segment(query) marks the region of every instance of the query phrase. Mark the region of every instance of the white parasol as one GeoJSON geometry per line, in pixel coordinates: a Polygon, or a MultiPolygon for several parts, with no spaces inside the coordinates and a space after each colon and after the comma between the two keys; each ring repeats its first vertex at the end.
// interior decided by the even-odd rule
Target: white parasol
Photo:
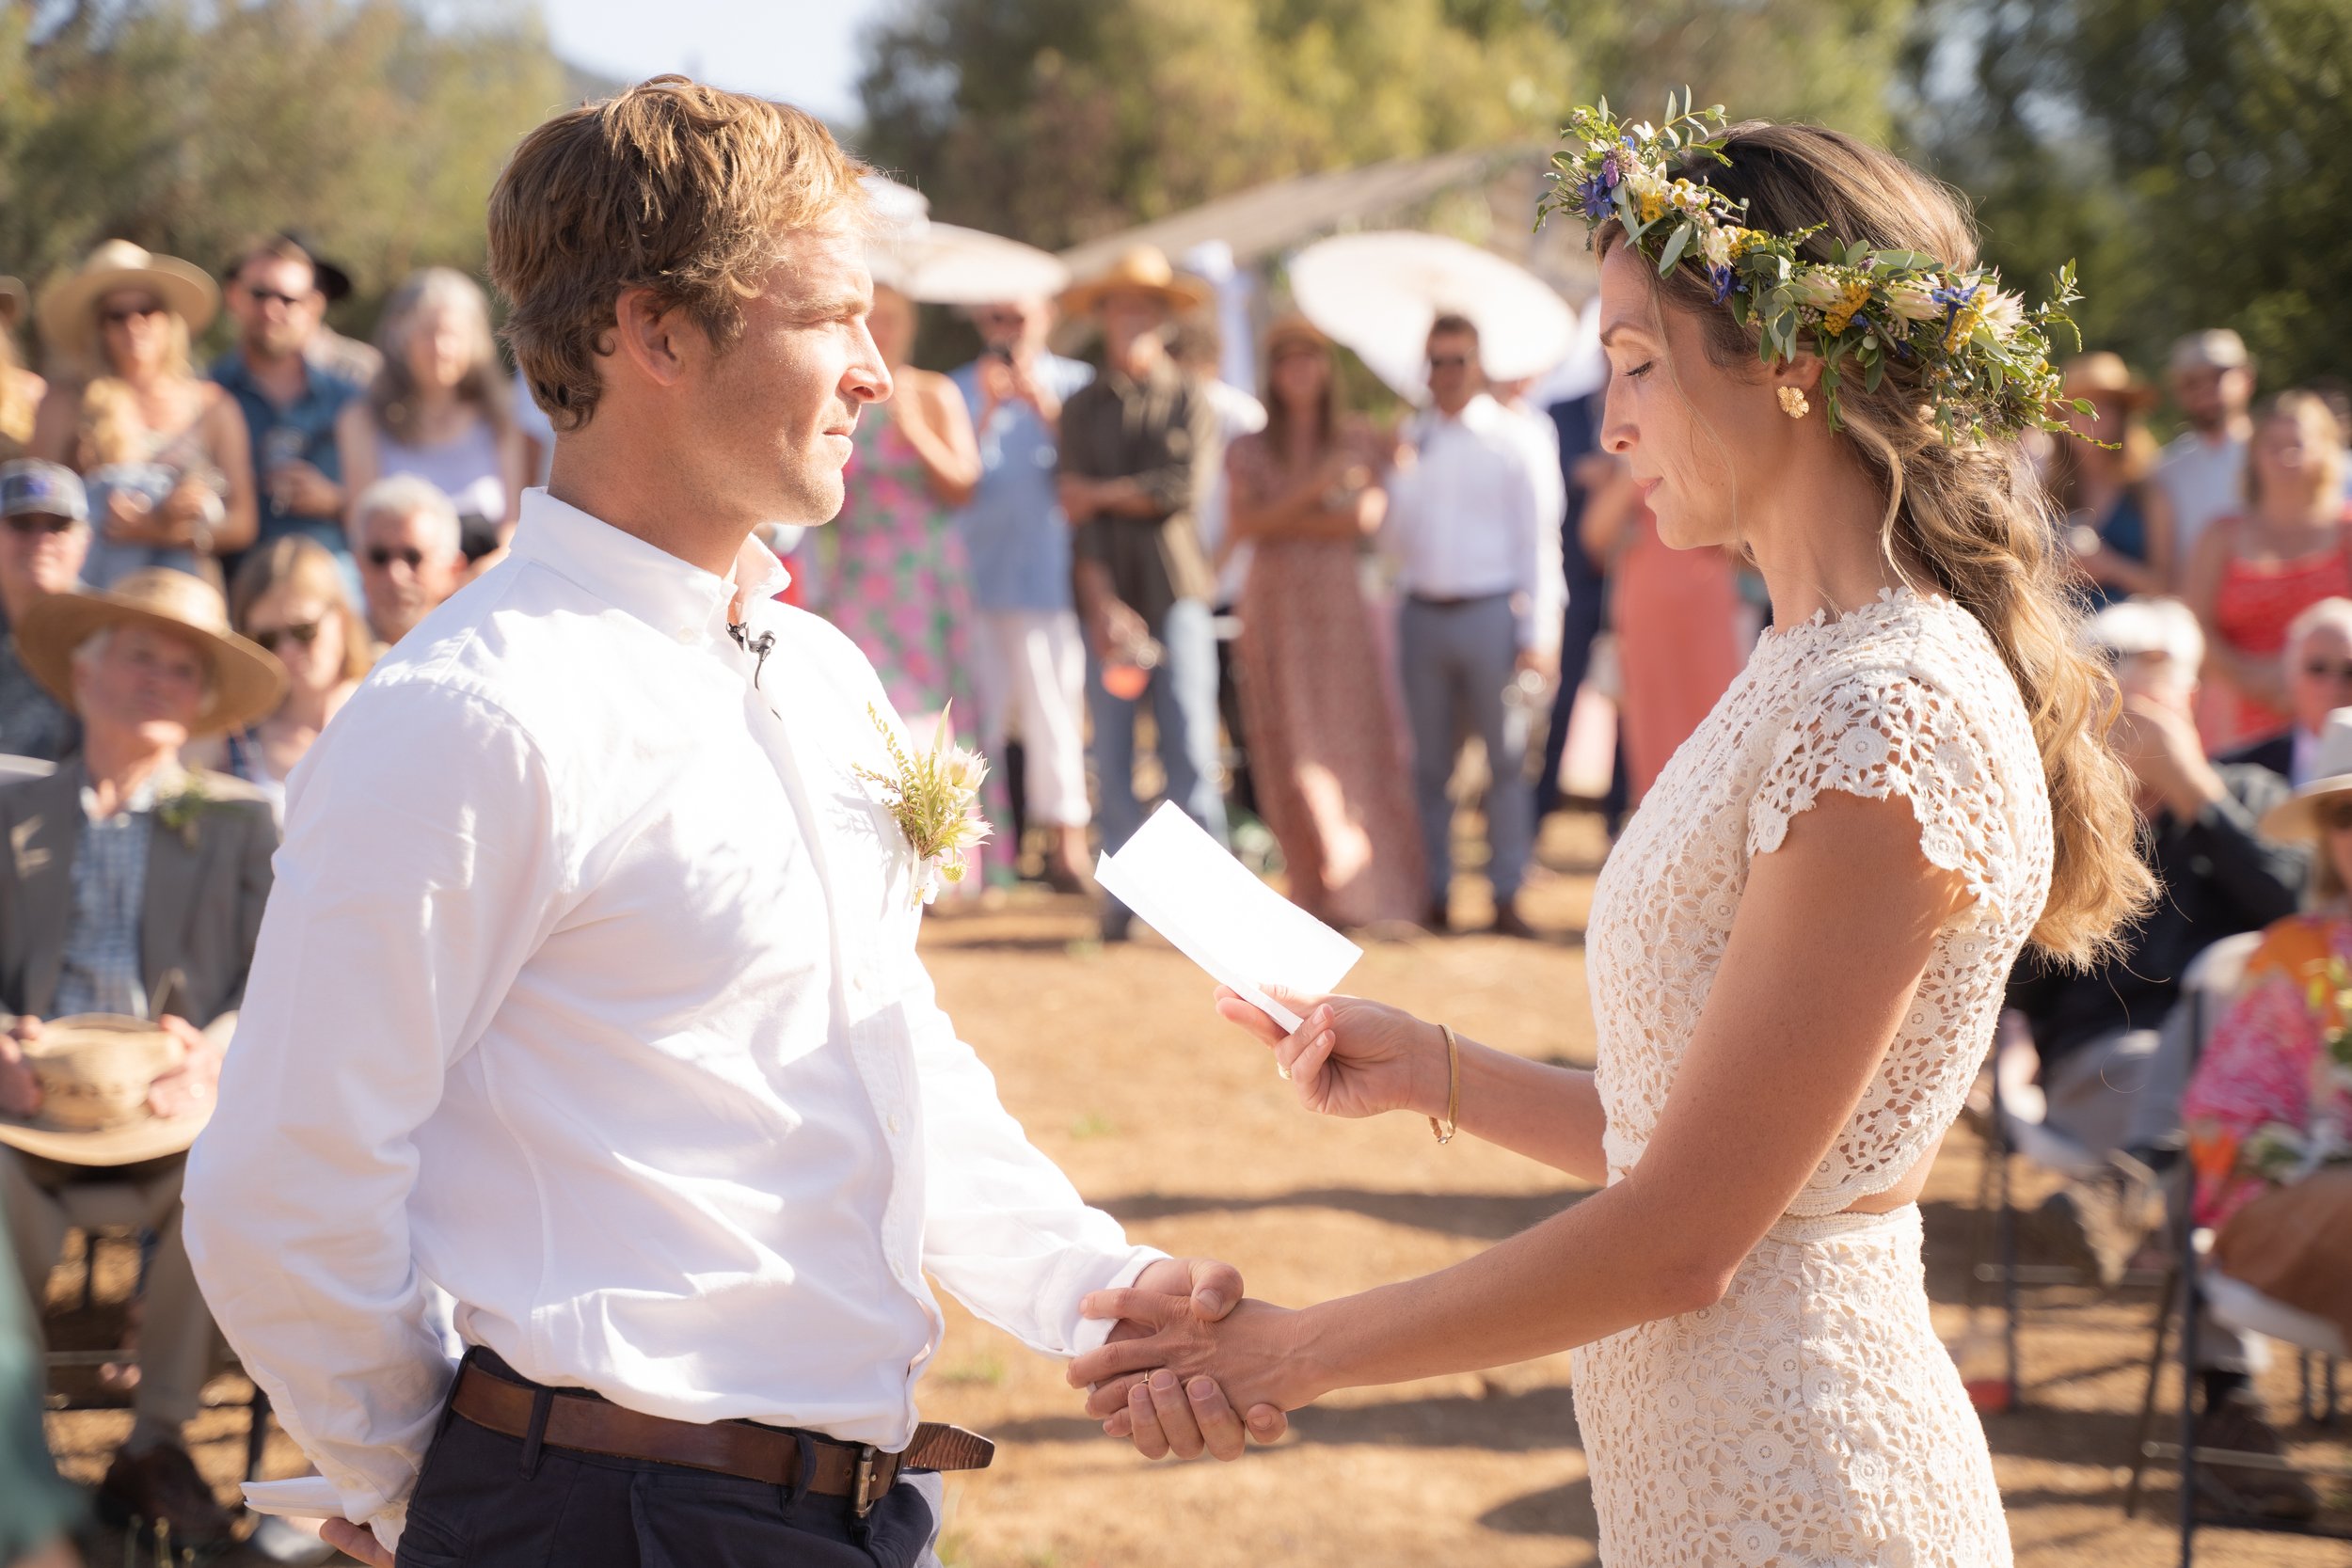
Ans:
{"type": "Polygon", "coordinates": [[[1351,349],[1393,390],[1416,403],[1425,395],[1425,341],[1430,325],[1439,313],[1462,314],[1478,325],[1484,367],[1492,380],[1514,380],[1545,374],[1567,356],[1577,325],[1576,314],[1559,293],[1532,273],[1499,255],[1445,236],[1406,231],[1379,231],[1338,236],[1310,245],[1292,260],[1289,276],[1295,304],[1316,326],[1351,349]]]}
{"type": "Polygon", "coordinates": [[[1071,284],[1069,267],[1049,252],[1003,237],[930,219],[928,199],[911,188],[876,175],[864,179],[881,230],[868,248],[868,265],[876,280],[921,303],[965,306],[1057,296],[1071,284]]]}

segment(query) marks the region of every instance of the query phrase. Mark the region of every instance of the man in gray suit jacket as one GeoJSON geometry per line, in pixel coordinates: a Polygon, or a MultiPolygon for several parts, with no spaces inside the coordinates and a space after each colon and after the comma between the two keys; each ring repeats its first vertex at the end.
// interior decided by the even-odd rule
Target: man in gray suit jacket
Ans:
{"type": "Polygon", "coordinates": [[[277,832],[267,800],[241,781],[183,767],[180,752],[189,738],[247,724],[275,707],[284,677],[271,655],[230,631],[218,594],[194,578],[158,569],[131,575],[106,594],[56,595],[37,605],[17,631],[24,665],[83,721],[84,748],[49,775],[0,785],[0,1212],[26,1293],[40,1304],[71,1223],[103,1206],[108,1219],[139,1224],[159,1239],[146,1274],[134,1431],[104,1478],[100,1508],[119,1518],[168,1525],[173,1546],[203,1547],[227,1539],[230,1521],[196,1472],[182,1440],[214,1358],[216,1336],[180,1241],[180,1194],[186,1149],[206,1118],[269,892],[277,832]],[[38,1054],[45,1021],[87,1013],[156,1020],[179,1060],[152,1083],[131,1125],[98,1129],[42,1122],[43,1085],[26,1058],[38,1054]]]}

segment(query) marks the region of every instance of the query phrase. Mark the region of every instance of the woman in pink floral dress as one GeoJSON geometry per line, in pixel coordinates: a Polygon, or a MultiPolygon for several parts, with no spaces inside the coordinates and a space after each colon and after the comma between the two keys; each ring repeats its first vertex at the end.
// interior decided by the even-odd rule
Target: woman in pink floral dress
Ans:
{"type": "Polygon", "coordinates": [[[923,739],[950,701],[973,714],[965,641],[972,615],[966,562],[952,513],[968,500],[981,472],[977,448],[961,395],[946,377],[904,363],[915,335],[915,307],[903,294],[878,285],[869,328],[893,374],[893,396],[865,409],[853,437],[854,451],[845,469],[846,501],[836,522],[817,535],[818,609],[852,640],[873,663],[898,715],[923,739]]]}
{"type": "Polygon", "coordinates": [[[1236,440],[1227,455],[1232,542],[1248,541],[1255,552],[1242,597],[1239,685],[1248,751],[1261,807],[1283,851],[1293,901],[1328,922],[1354,927],[1413,921],[1422,910],[1424,880],[1401,740],[1386,695],[1359,571],[1360,546],[1384,516],[1383,461],[1368,428],[1340,419],[1329,343],[1304,317],[1289,316],[1270,327],[1266,431],[1236,440]]]}

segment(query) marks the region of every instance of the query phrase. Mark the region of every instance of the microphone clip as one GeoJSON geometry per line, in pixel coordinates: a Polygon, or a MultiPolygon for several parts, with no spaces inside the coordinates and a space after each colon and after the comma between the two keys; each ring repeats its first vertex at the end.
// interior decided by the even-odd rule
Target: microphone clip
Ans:
{"type": "Polygon", "coordinates": [[[746,623],[730,622],[727,626],[728,635],[740,648],[755,657],[754,686],[757,690],[766,657],[773,650],[774,639],[772,632],[764,632],[755,637],[750,636],[746,623]]]}

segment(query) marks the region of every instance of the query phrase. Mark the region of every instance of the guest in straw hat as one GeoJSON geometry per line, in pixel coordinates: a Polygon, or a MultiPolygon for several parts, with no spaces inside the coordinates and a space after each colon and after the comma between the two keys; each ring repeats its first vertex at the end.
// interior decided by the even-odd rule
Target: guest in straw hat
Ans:
{"type": "Polygon", "coordinates": [[[2093,610],[2130,596],[2170,593],[2176,567],[2175,532],[2171,503],[2153,477],[2160,451],[2144,420],[2155,395],[2115,353],[2097,352],[2077,356],[2065,369],[2064,397],[2090,403],[2090,412],[2069,409],[2066,420],[2085,439],[2058,442],[2051,479],[2053,495],[2067,515],[2066,536],[2093,610]]]}
{"type": "Polygon", "coordinates": [[[189,345],[218,309],[219,293],[210,277],[190,263],[115,239],[99,245],[78,269],[48,286],[38,304],[40,325],[58,378],[41,403],[32,440],[33,455],[67,463],[87,479],[96,537],[87,574],[101,588],[144,566],[168,566],[221,582],[217,558],[251,544],[257,525],[249,437],[242,412],[227,390],[195,372],[189,345]]]}
{"type": "Polygon", "coordinates": [[[45,381],[20,363],[14,332],[28,311],[29,293],[20,279],[0,275],[0,463],[22,457],[28,450],[39,406],[46,390],[45,381]]]}
{"type": "MultiPolygon", "coordinates": [[[[1067,309],[1097,318],[1106,352],[1104,372],[1065,404],[1060,422],[1060,499],[1073,531],[1073,588],[1095,674],[1089,684],[1104,847],[1114,851],[1140,826],[1143,812],[1133,786],[1135,718],[1147,696],[1152,706],[1167,797],[1222,842],[1227,831],[1217,760],[1217,665],[1211,610],[1216,582],[1196,529],[1195,506],[1214,465],[1221,462],[1215,408],[1197,382],[1184,374],[1168,352],[1166,336],[1175,314],[1206,302],[1204,287],[1178,277],[1161,251],[1138,245],[1065,295],[1067,309]]],[[[1107,942],[1125,939],[1131,915],[1117,900],[1106,900],[1101,927],[1107,942]]]]}
{"type": "Polygon", "coordinates": [[[187,768],[180,754],[190,739],[247,724],[275,708],[285,678],[275,657],[230,629],[219,594],[186,574],[149,568],[104,593],[54,594],[33,605],[17,631],[24,666],[83,721],[84,750],[51,775],[0,789],[0,1207],[24,1288],[39,1303],[68,1230],[98,1203],[161,1238],[147,1276],[135,1426],[101,1487],[105,1511],[168,1527],[173,1544],[199,1547],[226,1539],[230,1521],[197,1474],[182,1441],[214,1357],[215,1332],[180,1240],[180,1196],[185,1151],[205,1120],[258,934],[278,837],[268,802],[239,780],[187,768]]]}

